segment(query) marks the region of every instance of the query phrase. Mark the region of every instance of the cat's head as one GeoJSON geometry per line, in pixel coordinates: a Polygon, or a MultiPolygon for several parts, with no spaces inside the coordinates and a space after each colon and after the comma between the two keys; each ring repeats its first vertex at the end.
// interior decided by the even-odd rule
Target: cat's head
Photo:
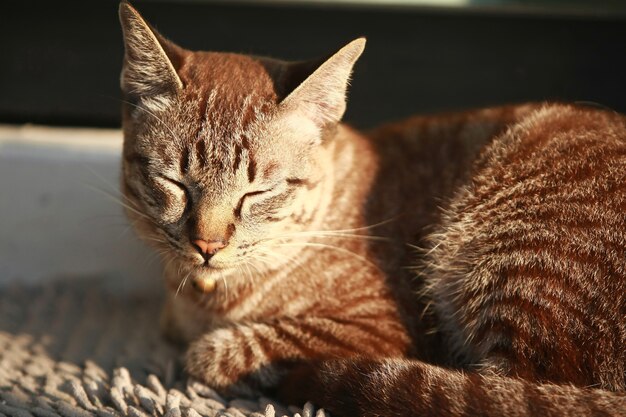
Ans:
{"type": "Polygon", "coordinates": [[[183,265],[204,270],[228,269],[256,260],[262,263],[280,263],[280,238],[307,229],[316,218],[325,198],[330,192],[326,178],[329,169],[332,132],[344,113],[346,88],[353,65],[364,49],[365,39],[357,39],[323,61],[290,63],[272,59],[237,54],[188,51],[167,40],[150,27],[130,5],[124,2],[120,6],[120,18],[124,34],[125,54],[121,83],[125,102],[123,110],[124,147],[123,168],[123,191],[128,201],[128,212],[140,236],[183,265]]]}

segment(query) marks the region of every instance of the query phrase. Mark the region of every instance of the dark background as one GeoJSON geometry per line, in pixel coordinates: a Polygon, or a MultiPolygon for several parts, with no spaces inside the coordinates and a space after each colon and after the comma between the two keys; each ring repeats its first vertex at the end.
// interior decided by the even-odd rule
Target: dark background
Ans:
{"type": "MultiPolygon", "coordinates": [[[[551,99],[594,102],[626,113],[626,13],[615,12],[547,13],[512,9],[396,7],[373,7],[290,5],[281,4],[259,5],[223,2],[135,1],[134,5],[163,34],[186,48],[242,52],[291,59],[311,58],[331,52],[357,36],[368,36],[368,47],[357,65],[352,85],[346,121],[363,127],[412,114],[508,103],[551,99]]],[[[53,124],[95,126],[119,126],[119,77],[123,48],[117,17],[117,1],[99,0],[76,3],[20,1],[2,5],[0,9],[0,122],[19,123],[27,122],[53,124]]]]}

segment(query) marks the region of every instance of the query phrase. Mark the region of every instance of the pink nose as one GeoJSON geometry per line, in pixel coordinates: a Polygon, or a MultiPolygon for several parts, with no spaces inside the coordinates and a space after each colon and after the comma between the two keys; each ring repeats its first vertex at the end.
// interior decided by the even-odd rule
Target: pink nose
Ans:
{"type": "Polygon", "coordinates": [[[208,241],[201,239],[197,239],[192,241],[193,244],[198,250],[202,255],[214,255],[218,251],[226,246],[224,242],[220,240],[216,240],[208,241]]]}

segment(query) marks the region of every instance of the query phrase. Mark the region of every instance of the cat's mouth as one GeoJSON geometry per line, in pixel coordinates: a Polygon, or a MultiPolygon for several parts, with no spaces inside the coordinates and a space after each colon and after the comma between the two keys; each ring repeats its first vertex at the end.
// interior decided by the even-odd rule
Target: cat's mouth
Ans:
{"type": "Polygon", "coordinates": [[[209,254],[205,253],[201,254],[195,253],[187,253],[183,256],[188,259],[190,255],[192,262],[196,268],[205,271],[219,269],[223,269],[222,263],[217,260],[215,254],[209,254]]]}
{"type": "Polygon", "coordinates": [[[211,257],[211,258],[202,259],[198,265],[197,263],[197,268],[205,272],[216,270],[224,270],[228,269],[232,267],[232,265],[223,262],[211,257]]]}
{"type": "Polygon", "coordinates": [[[219,264],[220,263],[213,262],[209,259],[204,259],[197,267],[204,271],[211,270],[222,269],[219,264]]]}
{"type": "Polygon", "coordinates": [[[189,263],[190,259],[194,268],[200,272],[207,273],[214,271],[225,271],[235,269],[243,263],[236,260],[226,258],[231,258],[231,256],[222,256],[226,254],[219,253],[211,256],[201,256],[197,254],[185,254],[184,257],[189,263]]]}

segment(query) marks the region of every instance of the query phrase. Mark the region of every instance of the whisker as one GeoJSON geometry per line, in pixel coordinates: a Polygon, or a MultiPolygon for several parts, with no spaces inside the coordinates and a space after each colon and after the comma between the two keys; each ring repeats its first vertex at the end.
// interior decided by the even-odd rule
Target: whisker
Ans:
{"type": "Polygon", "coordinates": [[[126,226],[122,232],[118,235],[117,239],[119,239],[123,238],[134,225],[135,222],[132,222],[126,226]]]}
{"type": "Polygon", "coordinates": [[[368,240],[372,240],[387,241],[391,240],[389,237],[366,234],[356,234],[352,232],[367,231],[373,229],[397,220],[401,216],[397,215],[383,221],[370,225],[355,228],[328,230],[308,230],[297,232],[281,234],[258,240],[256,243],[260,243],[280,239],[306,237],[326,237],[349,238],[368,240]]]}
{"type": "Polygon", "coordinates": [[[85,182],[84,185],[93,190],[98,192],[102,194],[111,200],[119,204],[123,207],[146,219],[150,220],[150,217],[144,213],[140,212],[139,210],[125,203],[114,195],[105,190],[99,188],[91,185],[85,182]]]}
{"type": "Polygon", "coordinates": [[[105,185],[109,187],[111,190],[118,191],[118,186],[109,182],[109,181],[96,171],[88,165],[86,164],[82,164],[82,167],[87,170],[95,177],[99,180],[105,185]]]}
{"type": "Polygon", "coordinates": [[[380,271],[380,268],[370,260],[345,248],[335,246],[321,243],[311,242],[290,242],[292,243],[277,244],[274,246],[285,246],[283,247],[295,246],[314,247],[330,249],[345,253],[359,259],[380,271]]]}
{"type": "Polygon", "coordinates": [[[254,286],[255,282],[255,277],[250,268],[247,260],[242,266],[243,267],[237,266],[237,270],[245,276],[250,285],[254,286]]]}
{"type": "Polygon", "coordinates": [[[267,250],[264,250],[260,248],[255,255],[263,257],[263,259],[259,258],[259,260],[265,259],[269,266],[270,271],[277,268],[276,261],[278,261],[280,267],[288,267],[293,264],[298,264],[298,262],[295,255],[288,256],[288,255],[279,252],[275,252],[267,250]],[[275,262],[270,262],[273,260],[275,262]]]}
{"type": "Polygon", "coordinates": [[[400,217],[400,215],[396,215],[385,220],[377,223],[360,227],[354,228],[345,229],[329,230],[331,232],[350,233],[360,231],[369,230],[392,222],[396,220],[400,217]]]}
{"type": "Polygon", "coordinates": [[[228,295],[228,288],[227,281],[224,277],[224,276],[223,272],[220,271],[221,277],[220,275],[220,279],[223,283],[225,288],[225,299],[227,302],[229,298],[228,295]]]}
{"type": "MultiPolygon", "coordinates": [[[[110,198],[113,198],[116,202],[125,207],[134,211],[138,214],[143,214],[137,211],[138,209],[133,201],[123,194],[119,194],[119,191],[117,186],[111,183],[105,178],[96,171],[86,164],[82,164],[83,168],[89,171],[91,174],[116,193],[118,194],[114,194],[108,190],[100,188],[87,182],[81,181],[82,185],[86,186],[91,189],[105,194],[110,198]],[[125,201],[134,207],[130,207],[123,202],[125,201]],[[121,200],[120,197],[124,199],[124,201],[121,200]]],[[[145,214],[143,215],[147,218],[150,218],[145,214]]]]}
{"type": "Polygon", "coordinates": [[[311,237],[321,237],[340,238],[357,239],[370,240],[383,241],[387,241],[391,240],[390,238],[381,236],[363,235],[343,233],[338,232],[334,231],[307,231],[303,232],[298,232],[291,234],[280,235],[277,237],[286,238],[311,237]]]}
{"type": "Polygon", "coordinates": [[[271,260],[270,255],[276,255],[272,252],[270,252],[266,250],[263,248],[258,248],[254,253],[254,255],[262,257],[263,259],[267,259],[271,260]]]}
{"type": "Polygon", "coordinates": [[[253,256],[254,259],[261,262],[267,266],[265,267],[271,270],[272,268],[273,270],[271,261],[263,254],[259,253],[255,253],[253,256]]]}
{"type": "MultiPolygon", "coordinates": [[[[248,265],[256,271],[258,276],[261,277],[265,275],[262,271],[260,271],[255,264],[251,262],[247,262],[248,265]]],[[[254,253],[251,257],[253,260],[257,260],[255,257],[254,253]]]]}
{"type": "Polygon", "coordinates": [[[143,239],[158,242],[163,243],[167,243],[167,241],[159,236],[151,235],[147,235],[149,236],[144,236],[142,237],[143,239]]]}
{"type": "Polygon", "coordinates": [[[175,257],[171,256],[168,254],[166,255],[167,259],[166,261],[163,265],[163,269],[166,270],[168,269],[171,264],[175,259],[175,257]]]}
{"type": "Polygon", "coordinates": [[[185,284],[192,271],[190,270],[180,283],[175,294],[175,298],[177,297],[180,291],[184,289],[185,284]]]}

